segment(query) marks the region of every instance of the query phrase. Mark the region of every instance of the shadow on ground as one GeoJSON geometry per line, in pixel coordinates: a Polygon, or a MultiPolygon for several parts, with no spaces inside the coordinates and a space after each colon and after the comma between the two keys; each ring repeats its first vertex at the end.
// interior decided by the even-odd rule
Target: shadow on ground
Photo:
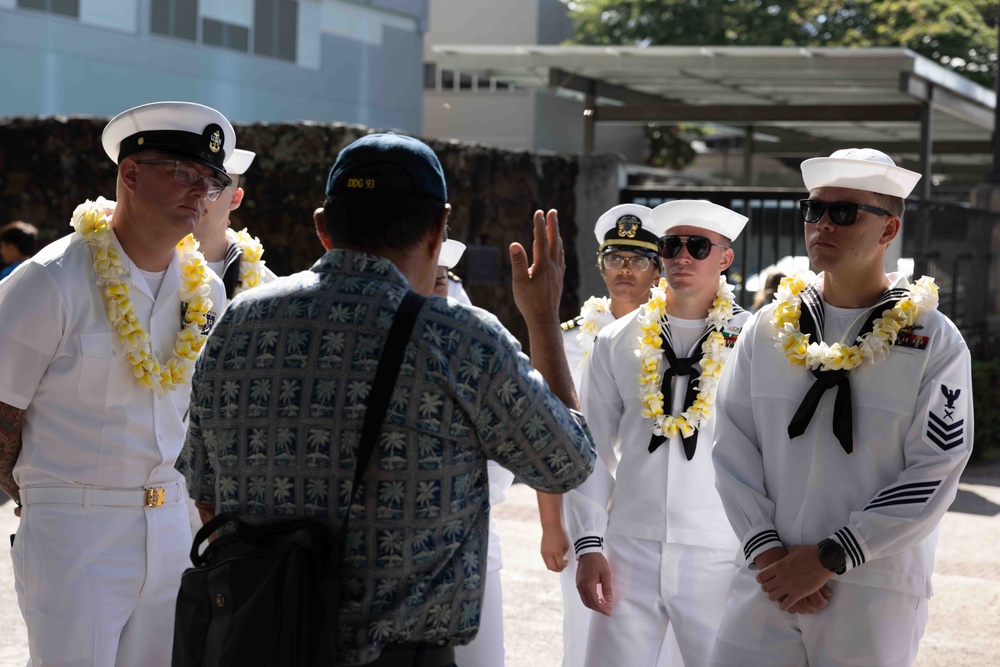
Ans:
{"type": "Polygon", "coordinates": [[[995,503],[972,491],[963,489],[959,489],[955,500],[948,511],[985,516],[995,516],[1000,514],[1000,505],[995,503]]]}

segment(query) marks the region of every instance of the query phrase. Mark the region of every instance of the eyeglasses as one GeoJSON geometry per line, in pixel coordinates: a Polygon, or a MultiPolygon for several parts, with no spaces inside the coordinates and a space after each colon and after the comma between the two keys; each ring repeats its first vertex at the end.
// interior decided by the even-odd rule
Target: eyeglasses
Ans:
{"type": "Polygon", "coordinates": [[[152,165],[174,165],[174,178],[177,183],[186,187],[197,186],[204,180],[207,186],[207,192],[206,196],[209,201],[217,201],[224,190],[232,184],[232,180],[227,177],[228,183],[217,178],[203,175],[193,167],[183,162],[175,160],[158,159],[156,160],[136,160],[137,164],[152,165]]]}
{"type": "Polygon", "coordinates": [[[823,216],[824,212],[828,212],[831,220],[837,226],[850,226],[856,222],[858,211],[862,210],[881,216],[892,216],[893,214],[882,208],[850,202],[825,202],[807,199],[799,200],[802,220],[807,223],[817,223],[823,216]]]}
{"type": "Polygon", "coordinates": [[[651,258],[640,255],[636,255],[627,257],[619,254],[607,254],[600,257],[604,268],[617,271],[627,266],[630,270],[639,271],[645,271],[649,269],[651,262],[651,258]]]}
{"type": "Polygon", "coordinates": [[[728,250],[729,246],[713,243],[709,238],[701,236],[688,236],[685,240],[682,236],[668,235],[658,239],[658,247],[661,256],[667,259],[675,258],[679,253],[681,248],[686,246],[688,252],[693,259],[703,260],[708,257],[713,246],[728,250]]]}

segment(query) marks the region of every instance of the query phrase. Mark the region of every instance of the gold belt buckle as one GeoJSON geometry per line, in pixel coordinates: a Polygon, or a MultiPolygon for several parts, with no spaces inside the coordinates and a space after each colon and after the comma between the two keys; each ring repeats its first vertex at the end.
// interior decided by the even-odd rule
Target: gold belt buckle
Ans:
{"type": "Polygon", "coordinates": [[[144,504],[145,507],[157,507],[163,505],[164,501],[164,487],[152,487],[145,489],[144,504]]]}

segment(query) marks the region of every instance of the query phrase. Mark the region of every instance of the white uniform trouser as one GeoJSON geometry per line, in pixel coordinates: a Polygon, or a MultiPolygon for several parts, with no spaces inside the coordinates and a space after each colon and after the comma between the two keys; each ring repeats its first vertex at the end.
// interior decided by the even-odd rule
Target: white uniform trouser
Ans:
{"type": "MultiPolygon", "coordinates": [[[[564,557],[569,561],[566,567],[560,574],[560,580],[563,596],[563,637],[564,649],[562,667],[582,667],[584,663],[591,619],[594,612],[586,607],[581,600],[576,583],[577,560],[571,548],[564,557]]],[[[667,626],[665,643],[656,663],[656,667],[684,667],[672,624],[667,626]]]]}
{"type": "Polygon", "coordinates": [[[188,566],[191,537],[187,510],[179,499],[158,507],[118,507],[59,504],[25,504],[12,551],[15,587],[28,635],[29,667],[109,667],[117,665],[169,666],[171,658],[176,597],[182,572],[188,566]]]}
{"type": "Polygon", "coordinates": [[[568,561],[566,568],[559,573],[563,599],[563,643],[564,647],[562,667],[581,667],[584,663],[591,617],[594,613],[582,603],[576,584],[577,562],[572,547],[565,557],[568,561]]]}
{"type": "Polygon", "coordinates": [[[489,525],[489,547],[483,599],[481,609],[479,632],[469,645],[455,646],[456,663],[458,667],[504,667],[505,655],[503,621],[502,589],[501,584],[502,555],[499,534],[494,520],[491,514],[489,525]]]}
{"type": "Polygon", "coordinates": [[[832,593],[828,606],[814,615],[794,615],[781,611],[777,603],[769,600],[755,579],[757,573],[737,564],[732,593],[718,634],[712,665],[719,667],[800,667],[864,666],[869,667],[908,667],[915,660],[919,643],[927,624],[928,598],[832,580],[828,583],[832,593]]]}
{"type": "Polygon", "coordinates": [[[610,534],[605,537],[605,549],[610,568],[613,595],[611,617],[593,613],[587,647],[586,667],[606,667],[620,665],[644,667],[657,665],[660,657],[672,649],[666,639],[667,625],[672,625],[685,667],[702,667],[708,664],[718,627],[728,598],[733,569],[734,552],[730,549],[715,549],[631,538],[610,534]]]}

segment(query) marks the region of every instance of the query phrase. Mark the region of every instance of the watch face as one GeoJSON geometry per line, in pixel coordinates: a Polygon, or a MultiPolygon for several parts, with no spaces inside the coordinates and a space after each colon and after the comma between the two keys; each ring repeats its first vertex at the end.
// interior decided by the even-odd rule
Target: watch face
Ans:
{"type": "Polygon", "coordinates": [[[836,542],[828,539],[824,541],[820,547],[818,555],[821,563],[824,567],[832,571],[837,572],[844,566],[846,556],[842,547],[836,542]]]}

